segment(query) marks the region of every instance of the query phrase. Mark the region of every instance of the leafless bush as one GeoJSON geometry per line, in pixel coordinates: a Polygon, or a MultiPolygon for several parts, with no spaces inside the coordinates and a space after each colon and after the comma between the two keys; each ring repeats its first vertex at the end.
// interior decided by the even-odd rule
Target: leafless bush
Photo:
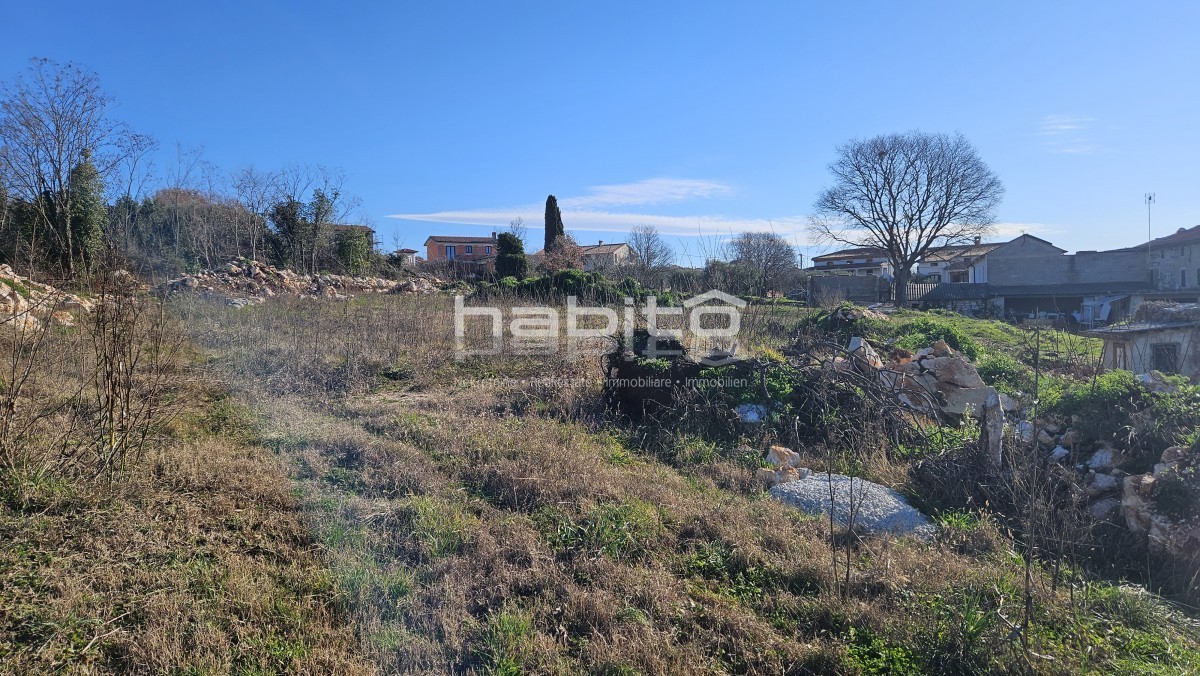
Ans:
{"type": "Polygon", "coordinates": [[[26,323],[15,329],[5,326],[0,341],[5,353],[0,385],[0,472],[17,482],[56,473],[94,478],[107,474],[110,481],[129,464],[138,461],[146,447],[172,418],[171,393],[183,345],[181,336],[160,305],[120,291],[105,290],[95,297],[93,312],[81,312],[76,326],[57,326],[48,321],[26,323]]]}

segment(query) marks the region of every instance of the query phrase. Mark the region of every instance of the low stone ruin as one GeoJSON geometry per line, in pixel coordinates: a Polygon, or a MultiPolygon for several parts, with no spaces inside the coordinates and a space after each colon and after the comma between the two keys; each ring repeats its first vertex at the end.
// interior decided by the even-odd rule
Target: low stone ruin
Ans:
{"type": "Polygon", "coordinates": [[[416,275],[400,280],[327,274],[307,274],[279,268],[255,261],[241,259],[231,261],[223,267],[182,276],[160,285],[159,292],[167,294],[188,292],[207,297],[226,298],[231,305],[238,306],[260,303],[266,299],[281,295],[308,298],[348,299],[354,295],[376,293],[412,294],[434,293],[448,285],[439,278],[416,275]]]}
{"type": "Polygon", "coordinates": [[[1126,476],[1122,482],[1120,506],[1122,515],[1129,530],[1145,539],[1151,552],[1162,553],[1184,560],[1200,555],[1200,511],[1197,507],[1200,496],[1200,453],[1183,447],[1173,447],[1165,450],[1152,472],[1126,476]],[[1165,500],[1163,486],[1166,482],[1173,482],[1186,500],[1183,507],[1191,507],[1180,513],[1167,509],[1159,503],[1165,500]]]}

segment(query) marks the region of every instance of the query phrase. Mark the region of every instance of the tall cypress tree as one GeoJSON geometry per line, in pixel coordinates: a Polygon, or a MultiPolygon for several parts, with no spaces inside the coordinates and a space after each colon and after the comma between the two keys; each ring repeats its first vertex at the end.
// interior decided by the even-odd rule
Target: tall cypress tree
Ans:
{"type": "Polygon", "coordinates": [[[69,219],[70,237],[66,240],[72,243],[74,250],[68,253],[69,260],[74,261],[77,256],[87,269],[91,269],[102,255],[103,247],[103,229],[108,220],[108,210],[103,198],[103,185],[98,171],[90,160],[90,153],[85,151],[80,162],[73,167],[69,174],[69,189],[71,193],[69,219]]]}
{"type": "Polygon", "coordinates": [[[549,195],[546,202],[545,217],[545,242],[544,249],[548,251],[555,240],[559,237],[565,234],[564,225],[555,195],[549,195]]]}

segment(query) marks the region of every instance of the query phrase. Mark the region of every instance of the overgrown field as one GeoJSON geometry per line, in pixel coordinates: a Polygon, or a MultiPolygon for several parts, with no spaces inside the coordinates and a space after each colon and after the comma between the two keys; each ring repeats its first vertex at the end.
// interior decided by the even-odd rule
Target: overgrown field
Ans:
{"type": "Polygon", "coordinates": [[[257,443],[246,409],[198,367],[201,361],[172,320],[163,321],[152,302],[101,297],[102,310],[76,329],[48,327],[21,332],[0,325],[0,584],[0,673],[373,673],[375,667],[360,656],[338,589],[297,509],[297,498],[277,456],[257,443]]]}
{"type": "MultiPolygon", "coordinates": [[[[451,303],[445,296],[361,298],[348,303],[282,302],[237,310],[198,302],[177,308],[215,373],[249,408],[258,440],[275,451],[297,485],[302,519],[317,540],[333,586],[352,617],[359,653],[387,672],[779,673],[1196,671],[1200,662],[1195,626],[1170,604],[1087,570],[1055,570],[1020,543],[1009,524],[981,509],[938,510],[943,532],[934,543],[830,534],[826,524],[771,501],[753,477],[761,457],[724,436],[688,426],[697,416],[639,424],[614,418],[603,410],[601,359],[594,357],[506,355],[453,360],[451,303]],[[851,553],[847,583],[845,560],[833,566],[834,548],[851,553]],[[1031,589],[1029,627],[1021,631],[1027,585],[1031,589]]],[[[799,449],[818,470],[834,460],[911,493],[922,489],[907,477],[916,460],[893,454],[833,459],[815,446],[799,449]]],[[[978,358],[1011,356],[1018,379],[1026,376],[1021,336],[1005,326],[936,319],[937,328],[953,323],[982,346],[978,358]]],[[[748,344],[783,344],[807,315],[772,313],[747,316],[748,344]]],[[[1083,369],[1092,349],[1084,344],[1060,350],[1064,382],[1075,358],[1083,369]]],[[[955,448],[922,448],[918,455],[944,455],[955,448]]],[[[961,450],[963,436],[942,443],[961,450]]],[[[744,442],[769,441],[747,432],[744,442]]]]}

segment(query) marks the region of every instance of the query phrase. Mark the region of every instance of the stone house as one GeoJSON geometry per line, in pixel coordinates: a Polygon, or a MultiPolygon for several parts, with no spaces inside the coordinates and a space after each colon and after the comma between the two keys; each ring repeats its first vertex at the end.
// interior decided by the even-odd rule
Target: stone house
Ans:
{"type": "Polygon", "coordinates": [[[860,276],[877,276],[889,279],[893,276],[891,266],[886,253],[883,249],[875,247],[863,247],[847,249],[816,256],[811,259],[813,265],[808,270],[819,273],[845,273],[860,276]]]}
{"type": "Polygon", "coordinates": [[[1170,300],[1178,302],[1200,302],[1200,225],[1190,228],[1180,228],[1173,234],[1152,240],[1145,244],[1118,250],[1140,258],[1145,266],[1149,268],[1150,280],[1154,288],[1147,298],[1170,300]]]}
{"type": "Polygon", "coordinates": [[[1154,289],[1149,282],[1145,254],[1129,250],[1101,251],[1082,251],[1071,254],[1047,241],[1025,233],[1009,242],[1000,244],[962,264],[969,281],[960,283],[942,283],[921,298],[924,304],[943,306],[970,314],[996,316],[1017,320],[1041,319],[1080,323],[1089,326],[1130,316],[1144,297],[1154,289]]]}
{"type": "Polygon", "coordinates": [[[976,237],[973,244],[944,246],[928,251],[917,264],[916,277],[935,282],[966,283],[972,282],[970,264],[980,257],[1001,246],[1003,243],[982,243],[981,238],[976,237]]]}
{"type": "Polygon", "coordinates": [[[1156,371],[1169,374],[1181,374],[1195,381],[1200,375],[1200,304],[1169,304],[1152,302],[1141,305],[1132,322],[1083,331],[1084,335],[1104,340],[1102,364],[1105,369],[1121,369],[1141,373],[1156,371]]]}
{"type": "Polygon", "coordinates": [[[404,267],[415,267],[417,260],[416,255],[419,251],[409,248],[404,248],[396,250],[395,255],[396,257],[404,267]]]}
{"type": "Polygon", "coordinates": [[[596,245],[579,245],[583,259],[583,270],[592,271],[616,268],[629,262],[632,256],[632,248],[626,243],[615,243],[605,244],[602,240],[596,245]]]}

